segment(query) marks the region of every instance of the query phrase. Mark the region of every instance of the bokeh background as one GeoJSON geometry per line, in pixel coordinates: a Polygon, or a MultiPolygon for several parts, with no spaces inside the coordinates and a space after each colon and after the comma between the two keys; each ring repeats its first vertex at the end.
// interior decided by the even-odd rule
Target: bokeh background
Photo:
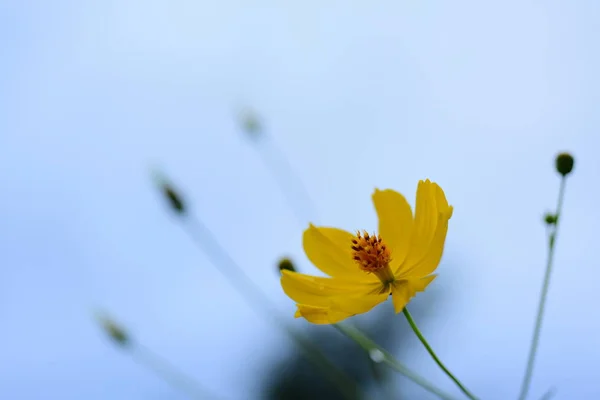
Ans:
{"type": "MultiPolygon", "coordinates": [[[[471,390],[486,399],[516,398],[524,369],[545,262],[546,234],[541,215],[554,208],[559,180],[552,164],[557,151],[569,150],[576,156],[575,171],[568,183],[547,312],[531,393],[537,399],[551,386],[558,388],[556,399],[597,398],[600,394],[596,359],[600,357],[597,244],[598,210],[600,63],[598,36],[599,2],[588,0],[574,2],[515,0],[492,1],[308,2],[282,4],[274,1],[17,1],[0,1],[0,273],[0,399],[185,399],[184,395],[136,363],[107,339],[91,315],[96,306],[107,310],[141,342],[196,378],[204,386],[227,399],[290,398],[308,385],[299,382],[320,382],[288,339],[257,314],[199,250],[166,207],[152,181],[150,169],[161,168],[178,184],[191,208],[297,328],[307,332],[345,362],[374,398],[389,398],[372,385],[365,355],[335,330],[292,319],[294,304],[280,289],[276,261],[290,255],[303,272],[316,273],[301,251],[301,234],[309,221],[348,229],[377,228],[370,196],[375,187],[399,189],[413,202],[417,181],[427,177],[440,183],[455,209],[439,276],[431,290],[419,295],[412,306],[414,317],[439,355],[471,390]],[[269,160],[287,161],[316,206],[299,217],[282,192],[269,160]],[[269,140],[252,140],[242,128],[237,113],[246,106],[258,111],[269,140]]],[[[406,332],[406,321],[386,302],[373,313],[355,320],[410,366],[455,395],[459,392],[438,369],[414,336],[406,332]]],[[[387,374],[387,385],[409,400],[434,398],[396,374],[387,374]]],[[[322,396],[331,388],[315,383],[312,388],[322,396]]]]}

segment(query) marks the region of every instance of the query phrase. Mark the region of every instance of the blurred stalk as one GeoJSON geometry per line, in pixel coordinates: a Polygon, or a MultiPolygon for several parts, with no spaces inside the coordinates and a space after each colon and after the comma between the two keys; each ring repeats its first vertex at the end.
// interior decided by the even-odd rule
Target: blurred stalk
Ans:
{"type": "MultiPolygon", "coordinates": [[[[259,152],[264,163],[273,176],[300,224],[305,224],[311,221],[317,220],[317,208],[314,203],[302,181],[292,168],[288,160],[275,142],[272,136],[264,129],[262,124],[255,112],[247,110],[241,117],[242,121],[242,126],[246,134],[252,139],[253,143],[259,152]]],[[[378,385],[383,387],[384,383],[381,375],[378,371],[378,366],[369,356],[368,361],[373,374],[373,379],[378,385]]]]}
{"type": "Polygon", "coordinates": [[[452,396],[439,389],[424,378],[406,367],[395,359],[391,354],[369,338],[359,330],[347,323],[340,323],[331,325],[343,334],[354,341],[367,352],[372,360],[377,363],[383,363],[395,371],[403,375],[429,392],[445,400],[455,400],[452,396]]]}
{"type": "Polygon", "coordinates": [[[546,221],[547,225],[550,229],[549,233],[547,263],[541,291],[535,325],[530,347],[529,355],[520,393],[519,400],[526,400],[531,382],[540,337],[548,291],[553,267],[553,262],[555,250],[555,245],[562,211],[567,175],[571,173],[574,165],[574,159],[569,153],[561,153],[556,158],[556,169],[561,177],[556,210],[554,214],[546,216],[546,221]]]}
{"type": "Polygon", "coordinates": [[[97,319],[110,339],[119,347],[128,353],[136,362],[152,371],[166,382],[175,388],[185,393],[192,399],[199,399],[203,400],[212,399],[220,399],[220,397],[214,395],[195,381],[195,380],[174,366],[164,358],[155,353],[148,348],[134,341],[125,329],[106,316],[101,315],[97,313],[97,319]]]}
{"type": "Polygon", "coordinates": [[[556,389],[555,388],[551,388],[539,399],[542,400],[550,400],[554,397],[556,393],[556,389]]]}
{"type": "Polygon", "coordinates": [[[406,307],[403,309],[403,313],[412,329],[418,338],[436,363],[443,371],[459,388],[464,394],[472,400],[477,400],[477,398],[457,379],[441,361],[437,356],[420,331],[417,326],[412,316],[406,307]]]}
{"type": "Polygon", "coordinates": [[[314,203],[301,179],[295,172],[282,150],[278,147],[273,137],[264,128],[256,113],[247,110],[241,117],[242,126],[246,134],[250,137],[260,154],[262,160],[269,171],[272,175],[295,215],[302,226],[317,217],[317,210],[314,203]]]}
{"type": "Polygon", "coordinates": [[[146,347],[139,344],[131,348],[131,357],[137,362],[145,366],[151,370],[172,386],[188,394],[190,398],[199,399],[218,399],[218,397],[207,393],[205,389],[200,387],[193,379],[178,369],[166,359],[155,353],[146,347]]]}
{"type": "Polygon", "coordinates": [[[379,390],[384,398],[392,399],[395,396],[389,385],[386,385],[384,381],[385,381],[379,363],[375,361],[370,353],[366,353],[367,359],[371,372],[374,381],[377,385],[379,390]]]}

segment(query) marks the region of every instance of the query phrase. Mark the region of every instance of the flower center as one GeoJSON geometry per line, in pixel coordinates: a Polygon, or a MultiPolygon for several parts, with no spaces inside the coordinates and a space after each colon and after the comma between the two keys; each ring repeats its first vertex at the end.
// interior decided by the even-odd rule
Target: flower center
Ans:
{"type": "Polygon", "coordinates": [[[367,231],[357,231],[356,235],[352,240],[352,253],[353,257],[360,269],[368,273],[373,273],[386,285],[394,281],[395,279],[389,264],[391,260],[391,252],[379,235],[369,235],[367,231]]]}

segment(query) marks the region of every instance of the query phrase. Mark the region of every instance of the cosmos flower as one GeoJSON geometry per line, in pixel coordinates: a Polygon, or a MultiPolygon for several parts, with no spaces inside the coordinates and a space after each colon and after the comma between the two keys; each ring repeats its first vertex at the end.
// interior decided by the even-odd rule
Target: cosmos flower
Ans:
{"type": "Polygon", "coordinates": [[[303,245],[306,255],[312,263],[330,277],[318,277],[286,270],[282,271],[281,283],[285,293],[298,304],[295,318],[302,317],[314,324],[333,324],[354,315],[367,312],[391,296],[396,313],[401,312],[410,300],[418,292],[424,291],[437,275],[433,274],[442,257],[448,225],[453,209],[448,203],[442,189],[435,183],[425,180],[418,183],[414,217],[410,206],[403,195],[391,189],[381,190],[376,189],[372,197],[379,221],[379,234],[371,234],[365,231],[354,234],[341,229],[310,225],[303,235],[303,245]]]}

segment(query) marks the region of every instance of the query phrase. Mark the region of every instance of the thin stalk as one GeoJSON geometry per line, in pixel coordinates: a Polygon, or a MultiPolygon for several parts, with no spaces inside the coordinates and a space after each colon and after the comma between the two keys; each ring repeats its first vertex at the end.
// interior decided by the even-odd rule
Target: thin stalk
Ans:
{"type": "Polygon", "coordinates": [[[193,379],[178,369],[164,358],[153,352],[149,349],[138,344],[135,344],[127,348],[135,361],[151,370],[158,376],[174,387],[186,393],[192,399],[199,399],[203,400],[212,399],[222,399],[210,393],[193,379]]]}
{"type": "Polygon", "coordinates": [[[539,399],[542,400],[550,400],[555,396],[556,392],[556,388],[551,388],[539,399]]]}
{"type": "Polygon", "coordinates": [[[333,325],[332,326],[349,338],[353,340],[361,347],[370,354],[374,352],[380,352],[381,358],[381,362],[397,372],[403,375],[432,394],[437,395],[440,399],[449,400],[455,400],[452,396],[439,389],[420,375],[414,372],[395,359],[393,355],[381,347],[376,343],[365,335],[359,330],[347,324],[338,323],[333,325]]]}
{"type": "Polygon", "coordinates": [[[525,373],[520,392],[519,400],[526,400],[531,382],[542,326],[547,298],[553,266],[553,262],[555,250],[555,246],[562,210],[564,196],[566,185],[566,176],[562,176],[561,179],[555,216],[556,220],[552,231],[549,235],[549,240],[547,262],[538,308],[534,330],[531,342],[529,354],[525,373]]]}
{"type": "Polygon", "coordinates": [[[313,221],[317,216],[316,208],[303,182],[295,172],[290,163],[283,153],[278,147],[273,137],[265,132],[261,133],[265,136],[256,145],[261,153],[261,157],[267,168],[270,172],[280,188],[282,193],[286,198],[300,224],[305,225],[312,219],[313,221]]]}
{"type": "Polygon", "coordinates": [[[150,370],[169,384],[175,388],[187,394],[189,398],[206,400],[211,399],[222,399],[222,397],[213,394],[192,377],[184,373],[164,358],[155,353],[147,347],[143,346],[133,339],[126,329],[121,325],[117,323],[103,311],[99,309],[94,309],[93,312],[96,320],[107,336],[115,345],[130,356],[135,361],[142,366],[150,370]]]}
{"type": "Polygon", "coordinates": [[[473,400],[477,400],[477,398],[455,377],[441,361],[437,356],[420,331],[417,326],[407,308],[402,309],[404,314],[411,327],[414,332],[436,363],[454,382],[466,396],[473,400]]]}

